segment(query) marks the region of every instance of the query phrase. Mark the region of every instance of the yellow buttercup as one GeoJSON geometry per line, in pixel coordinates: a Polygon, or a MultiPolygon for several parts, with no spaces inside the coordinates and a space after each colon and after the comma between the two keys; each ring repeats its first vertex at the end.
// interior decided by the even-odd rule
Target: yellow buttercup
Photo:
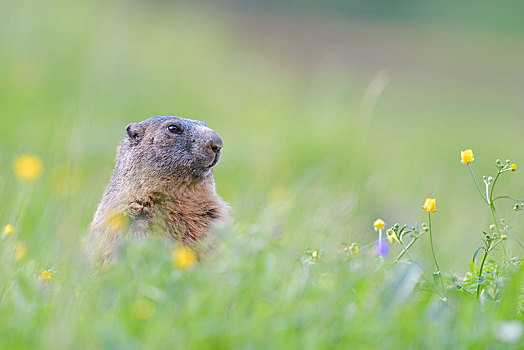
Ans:
{"type": "Polygon", "coordinates": [[[472,149],[466,149],[468,150],[461,151],[461,161],[463,164],[467,164],[473,162],[474,160],[474,155],[472,149]]]}
{"type": "Polygon", "coordinates": [[[429,212],[435,212],[436,210],[436,199],[432,198],[427,198],[423,206],[423,209],[429,212]]]}

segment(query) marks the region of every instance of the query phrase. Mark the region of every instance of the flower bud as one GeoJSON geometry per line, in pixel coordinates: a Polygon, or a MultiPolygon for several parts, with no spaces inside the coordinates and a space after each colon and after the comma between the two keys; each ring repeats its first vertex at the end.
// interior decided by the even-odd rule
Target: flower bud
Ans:
{"type": "Polygon", "coordinates": [[[377,219],[377,221],[376,219],[374,223],[373,226],[374,224],[374,229],[378,231],[380,229],[384,228],[385,223],[384,222],[382,219],[377,219]]]}
{"type": "Polygon", "coordinates": [[[388,230],[387,233],[387,238],[390,243],[395,243],[399,242],[398,238],[396,234],[393,230],[388,230]]]}
{"type": "Polygon", "coordinates": [[[352,243],[349,248],[349,251],[351,255],[355,255],[359,252],[359,248],[357,244],[356,243],[352,243]]]}
{"type": "Polygon", "coordinates": [[[426,200],[423,206],[423,209],[429,212],[435,212],[436,210],[436,199],[432,198],[426,198],[426,200]]]}
{"type": "Polygon", "coordinates": [[[466,164],[473,162],[474,158],[474,155],[472,150],[470,149],[462,151],[461,152],[461,163],[466,164]]]}

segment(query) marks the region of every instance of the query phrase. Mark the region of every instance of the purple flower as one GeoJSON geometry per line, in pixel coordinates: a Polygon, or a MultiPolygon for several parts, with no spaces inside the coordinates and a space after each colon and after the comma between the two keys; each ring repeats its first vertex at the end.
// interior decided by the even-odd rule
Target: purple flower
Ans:
{"type": "Polygon", "coordinates": [[[388,246],[384,241],[380,240],[377,243],[376,247],[378,255],[383,257],[387,255],[389,251],[389,247],[388,246]]]}

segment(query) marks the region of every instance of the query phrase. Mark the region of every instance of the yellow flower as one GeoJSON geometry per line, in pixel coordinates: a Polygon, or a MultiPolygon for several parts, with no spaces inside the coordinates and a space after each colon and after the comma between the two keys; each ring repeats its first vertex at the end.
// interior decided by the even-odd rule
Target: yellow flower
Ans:
{"type": "Polygon", "coordinates": [[[111,231],[118,232],[125,228],[126,222],[126,218],[124,214],[116,211],[117,210],[112,210],[105,218],[104,223],[106,228],[111,231]]]}
{"type": "Polygon", "coordinates": [[[377,219],[376,221],[375,219],[374,225],[373,223],[375,230],[378,230],[384,228],[385,223],[384,222],[382,219],[377,219]]]}
{"type": "Polygon", "coordinates": [[[195,264],[196,264],[197,260],[195,253],[189,248],[185,247],[178,247],[173,251],[172,260],[174,265],[179,268],[186,268],[190,267],[195,264]]]}
{"type": "Polygon", "coordinates": [[[436,199],[432,198],[427,198],[423,206],[423,209],[429,212],[435,212],[436,210],[436,199]]]}
{"type": "Polygon", "coordinates": [[[38,156],[29,154],[25,154],[20,156],[15,159],[13,166],[13,170],[16,176],[25,181],[31,181],[35,180],[40,177],[43,172],[44,167],[42,162],[38,156]]]}
{"type": "Polygon", "coordinates": [[[359,252],[359,248],[357,244],[356,243],[352,243],[349,248],[349,251],[351,255],[355,255],[359,252]]]}
{"type": "Polygon", "coordinates": [[[512,171],[516,171],[517,170],[517,166],[514,162],[513,165],[512,163],[510,167],[509,167],[512,171]]]}
{"type": "Polygon", "coordinates": [[[8,224],[4,227],[3,232],[6,235],[10,235],[14,233],[15,231],[15,229],[12,225],[8,224]]]}
{"type": "Polygon", "coordinates": [[[27,249],[24,243],[20,242],[18,242],[15,247],[15,257],[17,261],[21,261],[26,257],[27,253],[27,249]]]}
{"type": "Polygon", "coordinates": [[[146,320],[151,318],[154,314],[156,310],[154,303],[146,299],[138,299],[133,303],[132,307],[132,311],[135,317],[138,319],[146,320]]]}
{"type": "Polygon", "coordinates": [[[399,242],[398,238],[395,232],[391,230],[388,230],[387,233],[387,239],[388,239],[390,243],[395,243],[399,242]]]}
{"type": "Polygon", "coordinates": [[[312,252],[312,256],[313,258],[317,258],[318,256],[318,250],[316,250],[312,252]]]}
{"type": "Polygon", "coordinates": [[[474,158],[474,155],[472,150],[470,149],[462,151],[461,152],[461,161],[464,165],[465,164],[473,162],[474,158]]]}
{"type": "Polygon", "coordinates": [[[42,270],[40,275],[39,278],[41,280],[47,283],[48,282],[50,282],[52,278],[52,272],[48,270],[42,270]]]}

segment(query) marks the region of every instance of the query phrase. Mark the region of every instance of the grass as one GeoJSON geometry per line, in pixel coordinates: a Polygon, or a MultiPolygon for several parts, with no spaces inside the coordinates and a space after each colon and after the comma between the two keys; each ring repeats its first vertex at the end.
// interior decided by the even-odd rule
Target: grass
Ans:
{"type": "MultiPolygon", "coordinates": [[[[518,164],[524,164],[520,143],[522,109],[515,86],[483,88],[461,75],[453,79],[427,68],[423,77],[403,75],[409,64],[389,67],[391,80],[369,117],[364,117],[362,103],[374,74],[353,72],[351,64],[309,69],[316,74],[305,74],[248,40],[235,25],[234,14],[200,7],[174,7],[166,4],[61,2],[42,4],[0,3],[0,12],[11,14],[11,20],[0,22],[0,110],[3,124],[0,133],[0,225],[13,224],[16,232],[0,242],[0,348],[128,348],[509,348],[522,345],[500,341],[509,321],[523,319],[518,312],[523,275],[520,269],[504,281],[502,302],[479,304],[474,296],[448,289],[445,300],[422,284],[421,270],[414,264],[392,262],[402,248],[392,245],[390,257],[377,259],[372,245],[376,238],[372,223],[379,216],[391,227],[395,222],[411,224],[428,220],[421,206],[427,195],[438,199],[438,212],[432,215],[434,250],[443,271],[463,277],[491,219],[459,158],[459,150],[474,148],[478,175],[492,173],[495,158],[510,158],[518,164]],[[189,269],[178,269],[171,263],[171,247],[157,241],[127,242],[123,259],[105,271],[94,271],[84,258],[82,240],[111,172],[115,149],[128,123],[164,113],[204,120],[225,139],[223,158],[215,173],[218,192],[233,206],[234,225],[214,234],[217,247],[207,259],[189,269]],[[14,159],[22,153],[36,154],[44,161],[44,174],[34,182],[22,182],[11,172],[14,159]],[[26,258],[17,263],[14,248],[18,241],[27,246],[26,258]],[[53,278],[48,284],[37,278],[43,269],[53,269],[53,278]],[[344,250],[354,241],[362,248],[352,257],[344,250]],[[320,257],[312,264],[312,250],[320,251],[320,257]]],[[[520,62],[504,54],[478,57],[475,49],[504,46],[519,54],[512,41],[477,34],[466,40],[471,50],[460,51],[460,57],[494,81],[518,70],[520,62]]],[[[460,41],[447,40],[420,47],[419,57],[428,65],[455,57],[445,46],[460,47],[460,41]]],[[[433,263],[427,236],[410,250],[430,277],[433,263]]],[[[522,219],[507,202],[496,208],[509,221],[514,234],[522,240],[522,219]]],[[[500,193],[523,197],[519,170],[497,186],[500,193]]],[[[393,37],[410,37],[410,33],[396,27],[393,37]]],[[[517,257],[523,251],[513,243],[507,248],[517,257]]],[[[369,24],[359,23],[365,33],[369,24]]],[[[438,36],[428,28],[430,39],[438,36]]]]}

